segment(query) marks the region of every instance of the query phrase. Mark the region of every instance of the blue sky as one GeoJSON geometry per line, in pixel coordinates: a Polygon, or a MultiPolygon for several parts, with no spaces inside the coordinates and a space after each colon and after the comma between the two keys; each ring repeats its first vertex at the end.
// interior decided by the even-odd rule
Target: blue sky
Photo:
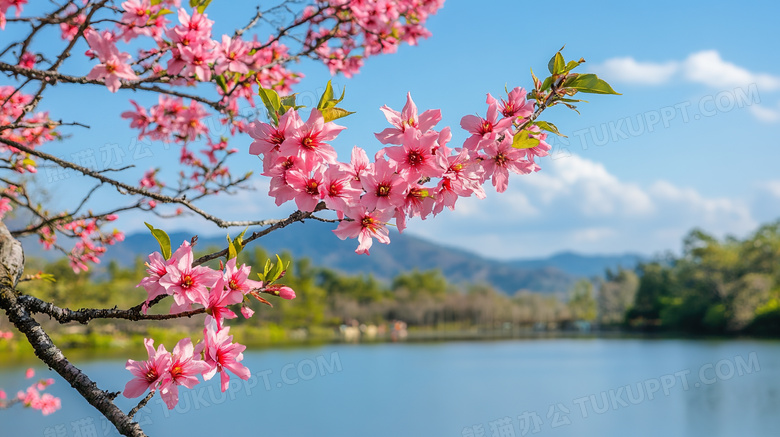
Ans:
{"type": "MultiPolygon", "coordinates": [[[[385,104],[400,111],[409,90],[420,109],[441,108],[444,118],[437,127],[452,126],[456,142],[467,138],[458,125],[462,115],[486,112],[485,93],[500,94],[505,85],[530,87],[529,68],[544,74],[549,57],[564,44],[566,58],[586,58],[582,71],[597,72],[623,96],[586,95],[579,115],[560,106],[548,110],[542,118],[555,123],[568,138],[553,140],[553,155],[541,161],[542,171],[532,175],[511,177],[507,193],[489,192],[488,200],[460,199],[458,209],[424,221],[410,221],[408,233],[496,258],[532,258],[567,250],[590,254],[628,252],[649,254],[679,249],[683,235],[696,225],[718,236],[729,234],[742,236],[780,215],[780,48],[780,31],[775,23],[780,7],[776,2],[648,2],[559,2],[537,5],[508,1],[476,2],[450,1],[428,23],[433,36],[416,47],[403,46],[397,54],[370,58],[355,78],[333,77],[335,86],[348,88],[343,107],[358,113],[339,122],[348,127],[333,144],[345,160],[354,144],[373,152],[381,147],[372,135],[387,126],[379,107],[385,104]]],[[[136,182],[142,170],[157,166],[175,169],[177,153],[158,144],[134,149],[134,134],[118,115],[129,108],[128,97],[150,104],[152,96],[123,91],[113,95],[101,87],[81,88],[72,85],[55,87],[44,99],[42,109],[50,110],[53,118],[74,119],[92,125],[92,130],[68,129],[73,137],[46,150],[60,156],[92,150],[99,164],[112,143],[124,151],[121,162],[138,166],[125,179],[136,182]]],[[[253,180],[258,191],[203,202],[204,208],[234,219],[278,218],[287,214],[291,208],[278,208],[265,196],[267,181],[259,175],[253,180]]],[[[254,12],[253,2],[231,2],[228,8],[214,1],[207,12],[217,23],[215,34],[227,33],[254,12]]],[[[53,194],[53,202],[66,206],[92,185],[90,181],[75,175],[57,183],[49,183],[45,170],[37,176],[42,187],[53,194]]],[[[296,89],[304,99],[320,95],[329,76],[325,67],[310,61],[299,65],[306,77],[296,89]]],[[[158,227],[213,234],[221,231],[194,217],[158,223],[158,227]]],[[[260,161],[249,156],[233,160],[234,171],[260,170],[260,161]]],[[[131,214],[120,220],[120,229],[141,230],[143,217],[131,214]]],[[[94,208],[116,203],[116,193],[104,188],[94,208]]],[[[86,74],[91,63],[70,61],[63,71],[86,74]]],[[[231,140],[244,154],[251,140],[244,135],[231,140]]]]}

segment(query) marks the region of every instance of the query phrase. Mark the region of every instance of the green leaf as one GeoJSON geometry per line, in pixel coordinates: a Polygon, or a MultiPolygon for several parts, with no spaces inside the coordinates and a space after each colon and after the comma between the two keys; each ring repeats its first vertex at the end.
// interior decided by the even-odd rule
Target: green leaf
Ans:
{"type": "Polygon", "coordinates": [[[206,1],[202,1],[201,4],[197,9],[200,14],[203,14],[205,10],[211,2],[211,0],[204,0],[206,1]]]}
{"type": "Polygon", "coordinates": [[[189,1],[190,6],[198,11],[198,13],[203,14],[203,13],[209,4],[210,4],[211,0],[190,0],[190,3],[189,1]]]}
{"type": "Polygon", "coordinates": [[[224,76],[220,75],[221,76],[216,76],[215,80],[219,87],[226,93],[228,92],[227,86],[227,82],[224,76]]]}
{"type": "Polygon", "coordinates": [[[541,89],[541,82],[537,77],[531,68],[531,73],[532,79],[534,83],[534,87],[537,88],[541,89]]]}
{"type": "Polygon", "coordinates": [[[583,57],[578,61],[569,61],[566,65],[562,72],[563,73],[567,73],[575,68],[585,61],[583,57]]]}
{"type": "Polygon", "coordinates": [[[337,108],[333,107],[334,108],[327,108],[322,110],[322,114],[325,122],[329,122],[337,119],[345,117],[349,115],[354,114],[354,112],[347,111],[341,108],[337,108]]]}
{"type": "Polygon", "coordinates": [[[270,282],[276,281],[281,275],[285,269],[282,261],[278,254],[276,255],[277,261],[270,273],[270,276],[267,276],[270,282]]]}
{"type": "Polygon", "coordinates": [[[234,239],[231,241],[229,234],[227,236],[227,240],[229,245],[228,248],[228,256],[227,260],[235,258],[240,254],[243,249],[243,237],[248,228],[242,232],[234,239]]]}
{"type": "Polygon", "coordinates": [[[54,283],[56,282],[56,278],[53,274],[43,273],[39,273],[38,276],[39,279],[49,282],[54,283]]]}
{"type": "Polygon", "coordinates": [[[163,1],[161,0],[151,0],[150,4],[152,5],[150,6],[154,6],[161,3],[163,1]]]}
{"type": "Polygon", "coordinates": [[[566,136],[560,133],[558,129],[553,123],[542,121],[537,121],[533,124],[535,124],[544,130],[555,134],[559,136],[566,137],[566,136]]]}
{"type": "Polygon", "coordinates": [[[327,107],[328,103],[333,99],[333,90],[332,85],[330,79],[327,83],[326,88],[320,100],[317,105],[317,109],[321,110],[327,107]]]}
{"type": "Polygon", "coordinates": [[[156,13],[150,16],[150,17],[147,22],[147,23],[152,22],[161,16],[173,13],[174,12],[169,9],[163,8],[156,13]]]}
{"type": "Polygon", "coordinates": [[[566,65],[563,57],[560,51],[552,57],[548,63],[548,69],[550,73],[555,75],[563,73],[566,65]]]}
{"type": "Polygon", "coordinates": [[[261,86],[259,89],[258,93],[262,100],[265,106],[268,111],[271,118],[278,125],[278,113],[281,107],[281,100],[277,92],[271,89],[266,89],[261,86]]]}
{"type": "Polygon", "coordinates": [[[548,76],[543,82],[540,88],[540,90],[545,90],[549,88],[552,84],[552,76],[548,76]]]}
{"type": "Polygon", "coordinates": [[[288,96],[281,97],[281,104],[284,108],[284,106],[289,107],[296,107],[295,102],[297,93],[295,93],[288,96]]]}
{"type": "Polygon", "coordinates": [[[280,114],[284,114],[291,109],[296,110],[306,107],[302,105],[296,105],[296,99],[297,93],[287,96],[281,97],[281,104],[279,112],[280,114]]]}
{"type": "Polygon", "coordinates": [[[517,133],[513,138],[513,142],[512,147],[522,149],[531,148],[536,146],[541,142],[538,139],[530,137],[530,132],[525,130],[524,130],[517,133]]]}
{"type": "Polygon", "coordinates": [[[564,102],[562,103],[570,109],[573,110],[579,114],[581,113],[576,109],[576,106],[569,103],[566,103],[564,102]]]}
{"type": "Polygon", "coordinates": [[[568,81],[567,87],[572,88],[584,93],[608,94],[621,95],[613,90],[611,86],[605,81],[599,78],[594,74],[581,74],[568,81]]]}
{"type": "Polygon", "coordinates": [[[264,267],[263,278],[268,278],[268,275],[273,265],[272,264],[270,259],[268,259],[264,267]]]}
{"type": "Polygon", "coordinates": [[[145,222],[144,223],[150,230],[152,234],[157,241],[160,246],[162,255],[166,260],[170,259],[171,255],[171,244],[170,239],[166,232],[160,229],[156,229],[151,225],[145,222]]]}

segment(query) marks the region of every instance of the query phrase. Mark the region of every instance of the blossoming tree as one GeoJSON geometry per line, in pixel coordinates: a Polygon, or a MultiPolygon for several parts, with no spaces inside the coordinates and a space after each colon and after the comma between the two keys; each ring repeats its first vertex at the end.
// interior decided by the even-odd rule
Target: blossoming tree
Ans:
{"type": "MultiPolygon", "coordinates": [[[[38,358],[59,374],[126,436],[145,435],[132,416],[158,392],[169,409],[177,406],[180,387],[190,388],[219,374],[223,392],[232,376],[247,380],[251,371],[241,363],[245,347],[233,341],[226,320],[237,317],[236,308],[248,319],[254,313],[246,304],[251,298],[270,304],[263,295],[293,299],[296,292],[282,283],[285,269],[281,259],[271,260],[251,280],[252,268],[236,260],[245,245],[297,221],[318,220],[334,223],[334,238],[357,238],[357,254],[368,254],[373,242],[390,243],[388,224],[403,232],[409,218],[425,219],[455,208],[459,197],[485,197],[487,181],[499,194],[507,189],[510,173],[522,175],[541,170],[536,158],[548,155],[547,132],[558,134],[556,126],[538,119],[544,109],[561,103],[573,109],[577,92],[615,94],[611,87],[594,75],[573,73],[583,60],[566,62],[559,51],[549,60],[549,77],[541,81],[534,75],[531,89],[514,88],[498,99],[488,94],[485,116],[465,115],[460,126],[470,134],[463,144],[451,144],[451,127],[436,128],[442,117],[439,109],[419,111],[409,94],[401,111],[381,107],[390,125],[374,135],[383,146],[371,159],[363,148],[354,147],[348,159],[339,156],[335,143],[344,126],[335,122],[350,114],[329,83],[315,108],[300,107],[293,92],[302,75],[293,68],[303,57],[321,61],[333,75],[353,76],[373,56],[392,53],[403,43],[414,44],[429,36],[425,21],[443,5],[443,0],[318,0],[306,7],[288,0],[248,16],[247,24],[230,35],[215,35],[206,10],[210,0],[144,0],[50,1],[25,17],[26,0],[0,0],[0,29],[13,26],[25,36],[0,48],[0,69],[9,84],[0,86],[0,217],[13,212],[26,222],[16,229],[0,224],[0,306],[10,322],[32,345],[38,358]],[[18,281],[43,280],[46,274],[23,275],[23,253],[17,238],[35,236],[46,249],[62,251],[76,272],[88,270],[110,246],[123,240],[123,232],[104,230],[118,215],[133,210],[147,212],[152,222],[189,213],[224,228],[253,228],[228,241],[226,249],[195,259],[192,248],[197,237],[174,246],[165,232],[148,224],[161,249],[148,257],[147,276],[139,283],[148,297],[132,308],[64,308],[17,290],[18,281]],[[122,116],[140,138],[180,147],[180,159],[163,166],[178,166],[178,177],[167,178],[161,167],[148,169],[140,180],[128,178],[128,168],[97,169],[53,155],[50,150],[65,128],[87,127],[88,120],[68,120],[69,114],[50,114],[42,101],[54,86],[104,87],[107,93],[135,92],[157,95],[157,103],[147,107],[131,100],[122,116]],[[102,389],[65,357],[33,315],[44,314],[63,324],[113,318],[142,322],[190,317],[203,317],[203,339],[183,338],[170,351],[146,338],[147,360],[126,362],[131,375],[122,392],[102,389]],[[298,209],[283,219],[248,217],[241,221],[226,220],[200,206],[205,198],[246,188],[250,175],[236,175],[228,166],[234,156],[255,155],[277,205],[292,201],[298,209]],[[55,211],[38,204],[31,180],[43,166],[75,171],[96,182],[75,208],[55,211]],[[119,207],[98,211],[86,209],[95,190],[112,186],[126,200],[119,207]],[[209,129],[205,117],[216,117],[236,137],[235,147],[209,129]],[[268,118],[253,120],[240,113],[239,104],[263,104],[268,118]],[[134,409],[125,413],[112,401],[121,394],[131,398],[145,396],[134,409]],[[252,34],[260,23],[269,23],[277,30],[270,35],[252,34]],[[54,28],[62,39],[56,44],[41,37],[54,28]],[[147,312],[167,299],[171,304],[169,312],[147,312]],[[83,72],[69,59],[85,58],[91,66],[83,72]],[[204,263],[220,259],[218,269],[204,263]]],[[[38,392],[53,381],[47,380],[35,384],[9,402],[1,390],[0,409],[21,403],[50,414],[60,403],[38,392]]]]}

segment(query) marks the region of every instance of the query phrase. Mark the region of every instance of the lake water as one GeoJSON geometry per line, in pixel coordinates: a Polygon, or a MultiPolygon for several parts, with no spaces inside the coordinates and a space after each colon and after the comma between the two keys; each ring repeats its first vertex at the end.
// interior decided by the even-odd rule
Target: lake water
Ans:
{"type": "MultiPolygon", "coordinates": [[[[684,340],[548,339],[480,342],[356,345],[329,345],[318,347],[247,352],[244,362],[254,372],[251,380],[233,382],[228,393],[220,393],[216,379],[182,392],[178,408],[168,411],[157,396],[136,416],[149,436],[206,435],[270,436],[500,436],[697,437],[740,436],[780,436],[780,343],[765,341],[694,341],[684,340]]],[[[63,409],[49,416],[18,407],[0,412],[0,436],[87,437],[117,435],[116,430],[59,378],[49,391],[63,399],[63,409]]],[[[103,389],[122,390],[130,375],[119,360],[78,363],[103,389]]],[[[0,387],[11,393],[22,387],[25,367],[0,368],[0,387]]],[[[137,402],[119,397],[120,406],[127,412],[137,402]]],[[[37,377],[54,374],[39,365],[37,377]]]]}

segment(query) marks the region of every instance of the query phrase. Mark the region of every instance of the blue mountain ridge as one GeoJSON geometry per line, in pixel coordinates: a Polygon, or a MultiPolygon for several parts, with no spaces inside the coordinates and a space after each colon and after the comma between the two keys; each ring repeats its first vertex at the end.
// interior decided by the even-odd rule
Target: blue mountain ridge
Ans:
{"type": "MultiPolygon", "coordinates": [[[[643,257],[634,254],[612,255],[582,255],[570,252],[560,253],[547,258],[505,261],[485,258],[464,250],[440,245],[409,234],[391,233],[391,244],[385,245],[374,242],[369,256],[354,253],[357,243],[356,239],[340,240],[332,233],[333,224],[311,221],[297,223],[271,233],[251,243],[262,247],[271,254],[287,251],[295,258],[309,257],[314,265],[328,268],[347,274],[371,274],[379,280],[388,281],[398,274],[413,270],[440,269],[449,282],[456,284],[486,283],[510,295],[522,290],[547,293],[567,291],[576,280],[585,277],[603,276],[607,268],[634,268],[643,257]]],[[[104,264],[112,260],[124,266],[129,266],[139,257],[144,258],[160,248],[150,233],[135,233],[127,236],[124,242],[109,248],[103,259],[104,264]]],[[[225,236],[206,236],[200,235],[196,246],[201,250],[226,247],[225,236]]],[[[174,248],[198,233],[178,231],[169,233],[174,248]]],[[[23,241],[28,256],[47,256],[33,241],[23,241]]],[[[251,235],[252,228],[246,234],[251,235]]]]}

